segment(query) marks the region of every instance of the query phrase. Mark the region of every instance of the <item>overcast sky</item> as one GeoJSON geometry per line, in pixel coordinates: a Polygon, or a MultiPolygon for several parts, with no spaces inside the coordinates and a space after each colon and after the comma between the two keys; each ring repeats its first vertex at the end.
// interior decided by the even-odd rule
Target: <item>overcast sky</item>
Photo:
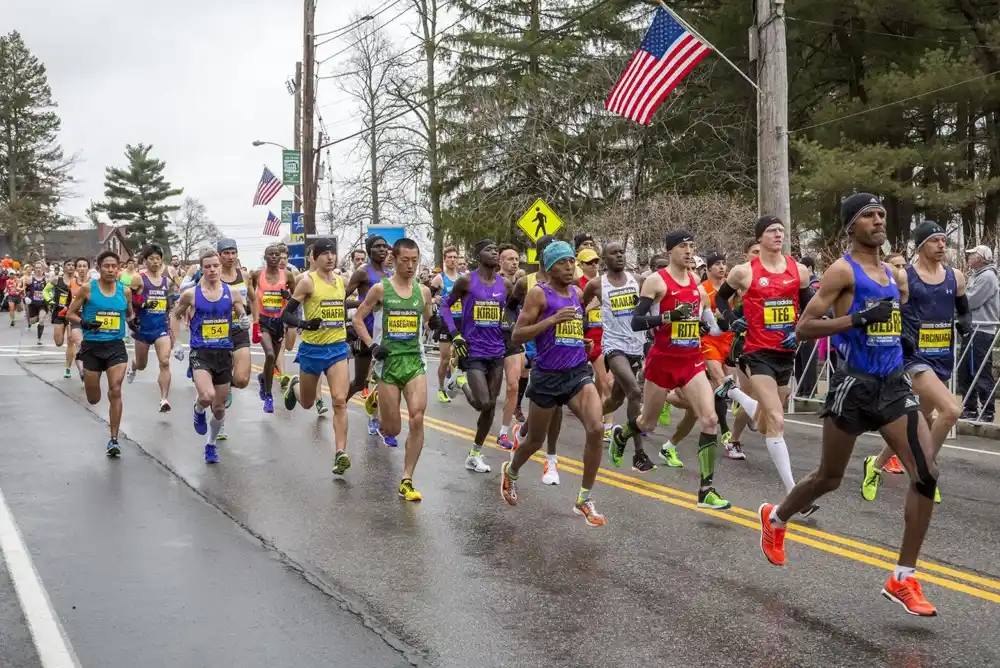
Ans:
{"type": "MultiPolygon", "coordinates": [[[[103,198],[103,172],[108,164],[123,166],[125,144],[152,143],[154,156],[166,161],[166,175],[173,185],[201,200],[222,232],[237,239],[244,262],[257,264],[268,239],[261,234],[268,208],[251,206],[264,162],[280,177],[280,148],[251,146],[255,138],[291,146],[293,103],[285,85],[302,53],[302,2],[289,0],[175,0],[171,2],[133,0],[3,0],[3,31],[19,30],[30,50],[44,62],[62,121],[61,142],[67,154],[79,153],[77,197],[62,204],[66,213],[82,217],[89,201],[103,198]]],[[[360,129],[345,95],[329,81],[320,82],[317,104],[331,135],[336,138],[360,129]]],[[[387,0],[318,0],[316,33],[331,31],[348,24],[353,13],[369,13],[387,4],[387,0]]],[[[347,175],[359,166],[346,155],[350,143],[331,152],[334,170],[347,175]]],[[[396,39],[403,40],[413,17],[408,13],[385,29],[396,39]]],[[[318,48],[317,59],[323,59],[351,43],[341,38],[318,48]]],[[[335,73],[345,54],[320,66],[320,75],[335,73]]],[[[292,199],[287,189],[269,204],[276,215],[280,214],[280,198],[292,199]]],[[[401,2],[379,18],[390,19],[403,7],[401,2]]]]}

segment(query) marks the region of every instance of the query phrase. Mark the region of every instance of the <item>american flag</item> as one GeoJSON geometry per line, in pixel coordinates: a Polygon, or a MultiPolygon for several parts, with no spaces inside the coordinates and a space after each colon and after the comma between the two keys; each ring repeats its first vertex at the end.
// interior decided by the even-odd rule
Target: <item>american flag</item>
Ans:
{"type": "Polygon", "coordinates": [[[254,206],[268,204],[279,191],[282,187],[281,181],[277,179],[273,173],[265,166],[254,198],[254,206]]]}
{"type": "Polygon", "coordinates": [[[270,210],[264,227],[263,234],[269,236],[280,236],[280,228],[281,220],[273,214],[270,210]]]}
{"type": "Polygon", "coordinates": [[[645,125],[649,124],[655,111],[675,86],[711,50],[708,46],[686,29],[664,9],[660,7],[639,49],[634,55],[610,93],[605,105],[607,110],[645,125]]]}

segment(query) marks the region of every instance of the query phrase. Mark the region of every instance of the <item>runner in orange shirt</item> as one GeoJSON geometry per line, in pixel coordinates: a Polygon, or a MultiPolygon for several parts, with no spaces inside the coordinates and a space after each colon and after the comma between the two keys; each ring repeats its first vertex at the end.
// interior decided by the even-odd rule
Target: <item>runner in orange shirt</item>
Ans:
{"type": "MultiPolygon", "coordinates": [[[[707,372],[713,386],[717,388],[727,374],[724,368],[725,361],[731,348],[734,335],[732,332],[725,332],[720,336],[714,336],[706,335],[702,337],[702,349],[707,365],[707,372]]],[[[716,293],[726,279],[727,271],[726,257],[721,251],[712,251],[706,259],[708,278],[701,284],[709,298],[712,311],[716,313],[716,293]]]]}

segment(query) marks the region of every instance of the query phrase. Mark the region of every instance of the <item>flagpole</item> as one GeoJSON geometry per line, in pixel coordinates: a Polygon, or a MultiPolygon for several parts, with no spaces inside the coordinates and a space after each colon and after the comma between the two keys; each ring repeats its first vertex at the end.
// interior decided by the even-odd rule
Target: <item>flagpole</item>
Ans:
{"type": "Polygon", "coordinates": [[[762,92],[758,85],[752,80],[737,66],[732,61],[728,59],[724,53],[712,44],[702,35],[676,13],[662,0],[658,0],[660,6],[665,10],[687,30],[697,37],[727,63],[759,93],[762,92]]]}
{"type": "MultiPolygon", "coordinates": [[[[287,185],[282,181],[282,188],[290,190],[293,197],[293,202],[297,200],[301,205],[302,199],[300,196],[296,195],[293,188],[287,185]]],[[[266,163],[262,163],[264,169],[269,169],[266,163]]]]}

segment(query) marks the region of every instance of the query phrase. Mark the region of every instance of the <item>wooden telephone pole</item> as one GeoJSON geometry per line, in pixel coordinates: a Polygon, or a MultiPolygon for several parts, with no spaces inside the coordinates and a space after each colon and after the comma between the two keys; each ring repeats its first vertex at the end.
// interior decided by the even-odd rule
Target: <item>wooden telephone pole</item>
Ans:
{"type": "MultiPolygon", "coordinates": [[[[294,96],[294,114],[293,147],[295,151],[301,151],[302,141],[301,143],[302,129],[301,121],[302,101],[302,62],[297,62],[295,68],[294,88],[293,92],[294,96]]],[[[301,185],[297,185],[293,187],[294,197],[293,210],[299,210],[302,204],[301,193],[301,185]]],[[[300,184],[301,184],[301,173],[300,175],[300,184]]]]}
{"type": "Polygon", "coordinates": [[[316,0],[304,0],[304,11],[302,93],[301,121],[302,125],[301,154],[302,210],[306,235],[316,235],[315,210],[315,179],[314,160],[315,146],[314,142],[315,90],[314,24],[316,4],[316,0]]]}
{"type": "Polygon", "coordinates": [[[776,215],[785,224],[784,252],[789,254],[791,246],[791,222],[788,159],[787,111],[788,99],[787,59],[784,0],[756,0],[756,54],[751,48],[751,59],[756,59],[757,79],[760,90],[758,94],[758,215],[776,215]]]}

